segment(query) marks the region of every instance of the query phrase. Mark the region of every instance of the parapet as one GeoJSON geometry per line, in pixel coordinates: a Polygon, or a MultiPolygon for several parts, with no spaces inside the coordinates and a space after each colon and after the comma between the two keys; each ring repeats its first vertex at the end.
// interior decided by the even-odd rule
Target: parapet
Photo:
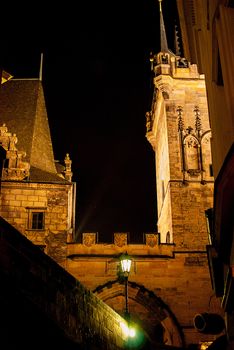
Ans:
{"type": "MultiPolygon", "coordinates": [[[[117,232],[113,233],[113,244],[118,247],[122,247],[126,245],[131,244],[130,238],[130,234],[127,232],[117,232]]],[[[82,233],[82,244],[85,246],[91,246],[97,244],[103,244],[102,242],[98,243],[98,233],[96,232],[84,232],[86,233],[82,233]]],[[[160,244],[160,234],[158,233],[143,233],[143,244],[144,244],[150,247],[154,247],[160,244]]]]}

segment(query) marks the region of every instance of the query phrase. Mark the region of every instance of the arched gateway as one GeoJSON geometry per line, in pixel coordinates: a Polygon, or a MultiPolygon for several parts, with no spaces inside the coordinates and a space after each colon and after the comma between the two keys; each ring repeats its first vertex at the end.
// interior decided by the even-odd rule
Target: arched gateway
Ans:
{"type": "MultiPolygon", "coordinates": [[[[128,284],[128,291],[129,311],[131,320],[141,326],[149,338],[151,343],[163,343],[169,345],[175,345],[179,346],[183,345],[183,337],[175,317],[169,307],[164,303],[162,299],[153,292],[138,284],[130,281],[128,284]]],[[[99,286],[93,291],[99,298],[121,315],[123,316],[125,301],[125,288],[123,283],[122,283],[117,279],[99,286]]]]}

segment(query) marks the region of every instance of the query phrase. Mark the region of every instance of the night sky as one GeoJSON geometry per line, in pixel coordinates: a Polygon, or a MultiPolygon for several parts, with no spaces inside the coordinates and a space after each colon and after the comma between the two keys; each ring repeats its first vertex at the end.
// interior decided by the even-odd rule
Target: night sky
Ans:
{"type": "MultiPolygon", "coordinates": [[[[155,54],[160,51],[159,36],[159,9],[157,0],[124,0],[116,2],[108,1],[57,2],[49,8],[41,2],[17,3],[11,9],[9,4],[2,10],[1,21],[2,32],[0,62],[2,67],[16,78],[33,78],[39,76],[40,54],[43,51],[43,84],[55,158],[62,162],[67,152],[72,160],[73,179],[77,184],[77,236],[79,241],[81,232],[98,232],[99,241],[112,241],[112,232],[130,232],[131,241],[139,242],[142,238],[142,233],[156,231],[156,187],[154,153],[145,136],[145,114],[150,108],[152,93],[152,78],[150,70],[149,55],[152,50],[155,54]]],[[[175,0],[164,0],[162,5],[170,49],[174,49],[173,37],[174,33],[175,0]]]]}

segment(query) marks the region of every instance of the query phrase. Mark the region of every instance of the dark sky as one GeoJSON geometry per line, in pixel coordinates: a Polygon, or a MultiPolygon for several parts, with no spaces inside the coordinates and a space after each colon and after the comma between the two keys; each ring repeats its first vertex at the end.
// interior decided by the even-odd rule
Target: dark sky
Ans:
{"type": "MultiPolygon", "coordinates": [[[[49,121],[54,149],[55,159],[62,161],[68,152],[72,160],[73,179],[77,184],[77,234],[79,238],[81,232],[99,232],[99,241],[111,241],[113,232],[130,232],[131,241],[140,241],[143,232],[156,231],[156,201],[154,153],[145,136],[145,114],[150,108],[152,86],[149,59],[149,51],[160,52],[159,37],[159,13],[157,0],[139,0],[105,1],[56,2],[49,8],[41,2],[19,3],[5,9],[2,17],[1,66],[16,78],[21,77],[37,77],[39,73],[40,53],[44,52],[43,69],[43,83],[49,121]]],[[[176,0],[163,0],[164,19],[168,33],[169,47],[173,50],[173,38],[175,7],[176,0]]]]}

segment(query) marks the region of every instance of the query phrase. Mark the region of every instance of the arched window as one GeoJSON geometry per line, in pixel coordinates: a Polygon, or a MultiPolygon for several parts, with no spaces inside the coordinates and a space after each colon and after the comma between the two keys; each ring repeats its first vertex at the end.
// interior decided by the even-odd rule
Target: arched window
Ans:
{"type": "Polygon", "coordinates": [[[171,242],[170,232],[168,231],[166,235],[166,243],[168,244],[172,243],[171,242]]]}

